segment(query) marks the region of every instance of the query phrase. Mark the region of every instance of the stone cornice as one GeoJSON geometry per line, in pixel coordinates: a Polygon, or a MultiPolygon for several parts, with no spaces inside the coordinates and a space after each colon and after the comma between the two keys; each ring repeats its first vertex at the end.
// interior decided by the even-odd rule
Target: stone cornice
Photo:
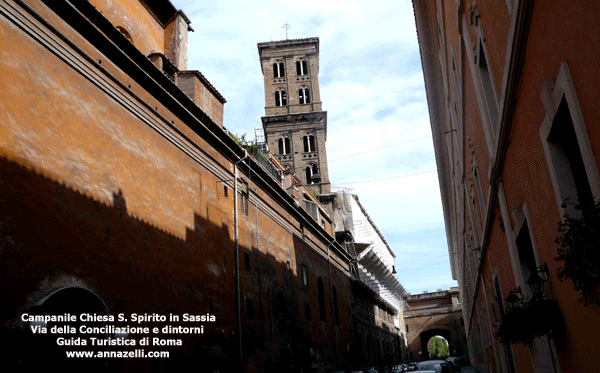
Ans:
{"type": "Polygon", "coordinates": [[[320,112],[309,112],[305,113],[285,114],[279,115],[265,116],[261,117],[262,122],[263,126],[272,125],[278,125],[292,123],[317,123],[321,122],[326,123],[327,119],[327,111],[322,111],[320,112]]]}

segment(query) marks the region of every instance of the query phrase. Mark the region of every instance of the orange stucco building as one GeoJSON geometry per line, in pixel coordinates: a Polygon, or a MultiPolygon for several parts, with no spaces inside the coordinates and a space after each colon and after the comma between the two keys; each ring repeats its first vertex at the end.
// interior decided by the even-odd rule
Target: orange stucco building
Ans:
{"type": "MultiPolygon", "coordinates": [[[[600,110],[596,93],[600,85],[599,30],[600,8],[596,2],[511,0],[501,1],[427,1],[413,0],[441,190],[453,276],[459,283],[471,363],[484,372],[590,372],[598,370],[594,352],[599,345],[600,306],[583,304],[572,280],[561,281],[557,276],[565,262],[554,260],[558,255],[558,224],[565,213],[589,222],[591,208],[582,211],[562,204],[567,199],[588,206],[600,197],[600,131],[596,123],[600,110]],[[557,307],[559,316],[551,329],[532,336],[528,343],[501,343],[502,327],[507,325],[507,313],[542,300],[557,307]],[[533,279],[544,286],[541,291],[529,285],[533,279]],[[515,295],[517,302],[505,302],[510,293],[515,295]]],[[[548,319],[551,309],[538,313],[540,319],[548,319]]],[[[515,338],[517,329],[503,337],[515,338]]]]}
{"type": "Polygon", "coordinates": [[[0,2],[0,175],[0,320],[3,363],[8,371],[27,371],[56,366],[91,371],[175,371],[196,366],[200,371],[291,371],[299,369],[322,371],[341,367],[350,357],[352,338],[350,255],[335,239],[332,220],[322,208],[316,220],[297,202],[312,198],[309,190],[296,188],[293,196],[285,192],[292,182],[275,163],[267,168],[249,155],[223,128],[223,97],[200,72],[187,68],[187,33],[192,29],[186,16],[168,1],[119,0],[115,1],[6,1],[0,2]],[[108,340],[137,340],[137,346],[114,344],[105,349],[115,352],[171,353],[169,357],[118,359],[66,359],[67,350],[105,350],[89,345],[90,334],[34,334],[33,327],[51,328],[56,321],[29,320],[22,315],[62,315],[67,314],[104,316],[97,326],[159,326],[160,332],[100,331],[94,336],[108,340]],[[174,327],[203,327],[202,333],[173,334],[162,329],[167,323],[174,327]],[[164,315],[167,319],[134,323],[132,314],[164,315]],[[214,321],[184,321],[184,314],[215,316],[214,321]],[[88,346],[56,343],[62,335],[68,340],[88,339],[88,346]],[[149,336],[149,346],[139,342],[149,336]]]}

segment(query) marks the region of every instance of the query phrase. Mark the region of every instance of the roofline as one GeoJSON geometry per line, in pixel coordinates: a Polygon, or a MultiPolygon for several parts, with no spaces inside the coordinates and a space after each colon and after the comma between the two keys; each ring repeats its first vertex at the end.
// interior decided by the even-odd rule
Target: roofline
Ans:
{"type": "Polygon", "coordinates": [[[273,44],[293,44],[302,43],[315,42],[319,45],[319,38],[317,37],[310,37],[306,38],[288,39],[274,41],[262,42],[257,43],[258,48],[262,47],[269,46],[273,44]]]}
{"type": "Polygon", "coordinates": [[[376,232],[382,240],[385,245],[392,256],[393,258],[397,258],[396,257],[391,247],[381,231],[369,215],[366,210],[360,202],[358,197],[356,194],[352,194],[353,197],[355,201],[356,201],[362,212],[365,216],[376,232]]]}

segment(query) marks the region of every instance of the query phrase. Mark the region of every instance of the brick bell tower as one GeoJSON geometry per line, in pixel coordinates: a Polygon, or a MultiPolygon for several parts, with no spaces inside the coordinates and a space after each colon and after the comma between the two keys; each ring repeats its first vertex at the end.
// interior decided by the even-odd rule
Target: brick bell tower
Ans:
{"type": "Polygon", "coordinates": [[[318,78],[319,66],[319,38],[295,39],[258,43],[258,49],[264,81],[265,95],[265,115],[261,118],[267,144],[271,152],[276,155],[281,163],[295,172],[297,176],[317,194],[328,194],[330,190],[326,149],[327,121],[327,112],[322,110],[318,78]]]}

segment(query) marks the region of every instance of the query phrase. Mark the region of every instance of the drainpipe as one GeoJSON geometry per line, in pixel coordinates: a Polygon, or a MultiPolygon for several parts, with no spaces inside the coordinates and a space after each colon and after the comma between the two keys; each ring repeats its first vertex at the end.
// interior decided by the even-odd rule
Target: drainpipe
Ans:
{"type": "Polygon", "coordinates": [[[237,165],[242,161],[248,157],[248,153],[244,149],[244,156],[234,163],[234,196],[233,200],[234,208],[234,233],[235,255],[235,276],[236,298],[236,318],[238,338],[238,350],[240,362],[240,368],[243,368],[243,341],[242,334],[241,311],[241,300],[240,277],[239,239],[238,228],[238,169],[237,165]]]}

